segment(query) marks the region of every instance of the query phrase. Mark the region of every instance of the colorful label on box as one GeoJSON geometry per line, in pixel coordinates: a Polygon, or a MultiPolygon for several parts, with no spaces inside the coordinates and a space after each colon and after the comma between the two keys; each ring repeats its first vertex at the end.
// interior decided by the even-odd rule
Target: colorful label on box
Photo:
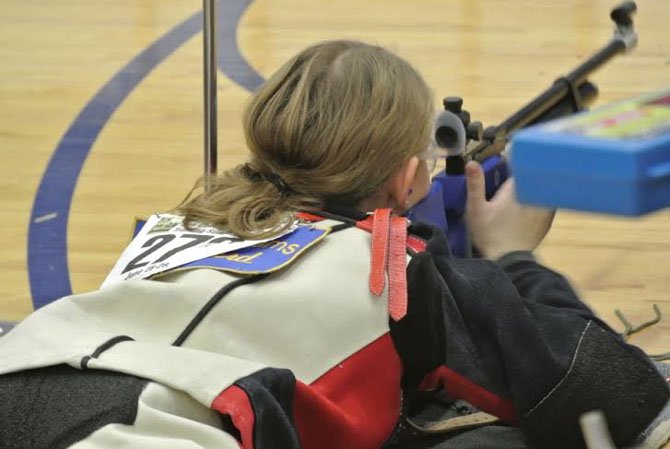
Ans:
{"type": "Polygon", "coordinates": [[[653,139],[663,135],[670,134],[670,90],[645,96],[617,103],[613,105],[598,109],[586,114],[575,116],[546,125],[546,131],[574,134],[589,137],[609,139],[653,139]]]}

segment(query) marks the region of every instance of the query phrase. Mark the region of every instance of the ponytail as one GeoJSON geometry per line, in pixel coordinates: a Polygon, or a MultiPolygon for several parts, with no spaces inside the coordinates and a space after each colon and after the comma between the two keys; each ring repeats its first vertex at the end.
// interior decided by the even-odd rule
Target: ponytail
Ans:
{"type": "Polygon", "coordinates": [[[307,195],[299,193],[291,187],[276,173],[258,171],[247,163],[225,171],[211,180],[211,193],[204,192],[202,178],[197,182],[195,187],[183,202],[177,207],[177,211],[185,217],[184,223],[187,228],[194,222],[206,223],[247,239],[261,239],[273,236],[287,229],[294,221],[294,212],[305,209],[318,207],[318,202],[307,195]]]}

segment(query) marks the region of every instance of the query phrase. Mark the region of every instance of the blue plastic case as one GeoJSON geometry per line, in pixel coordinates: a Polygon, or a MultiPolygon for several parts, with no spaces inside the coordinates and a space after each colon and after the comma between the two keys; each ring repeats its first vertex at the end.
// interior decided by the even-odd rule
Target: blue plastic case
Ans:
{"type": "Polygon", "coordinates": [[[516,182],[517,195],[521,202],[544,206],[634,216],[670,206],[670,88],[576,115],[521,130],[512,137],[511,166],[516,182]]]}

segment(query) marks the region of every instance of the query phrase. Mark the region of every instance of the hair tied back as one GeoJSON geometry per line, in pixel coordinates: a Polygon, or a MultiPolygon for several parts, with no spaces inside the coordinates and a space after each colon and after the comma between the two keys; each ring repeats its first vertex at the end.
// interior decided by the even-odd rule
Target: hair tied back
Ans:
{"type": "Polygon", "coordinates": [[[243,175],[251,181],[256,182],[261,180],[270,181],[283,197],[285,197],[296,194],[296,193],[284,180],[281,176],[273,172],[267,173],[261,172],[252,167],[249,163],[245,163],[242,168],[243,175]]]}

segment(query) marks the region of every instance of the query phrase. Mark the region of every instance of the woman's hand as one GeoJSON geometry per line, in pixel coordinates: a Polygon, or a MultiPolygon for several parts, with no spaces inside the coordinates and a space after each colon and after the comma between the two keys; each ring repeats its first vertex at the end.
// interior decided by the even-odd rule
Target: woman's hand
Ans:
{"type": "Polygon", "coordinates": [[[466,211],[466,218],[474,245],[487,259],[495,260],[512,251],[533,251],[544,238],[551,226],[555,211],[522,205],[515,199],[514,183],[513,179],[508,179],[499,189],[491,200],[487,201],[485,197],[485,180],[481,165],[471,160],[466,166],[466,176],[468,193],[466,211]]]}

